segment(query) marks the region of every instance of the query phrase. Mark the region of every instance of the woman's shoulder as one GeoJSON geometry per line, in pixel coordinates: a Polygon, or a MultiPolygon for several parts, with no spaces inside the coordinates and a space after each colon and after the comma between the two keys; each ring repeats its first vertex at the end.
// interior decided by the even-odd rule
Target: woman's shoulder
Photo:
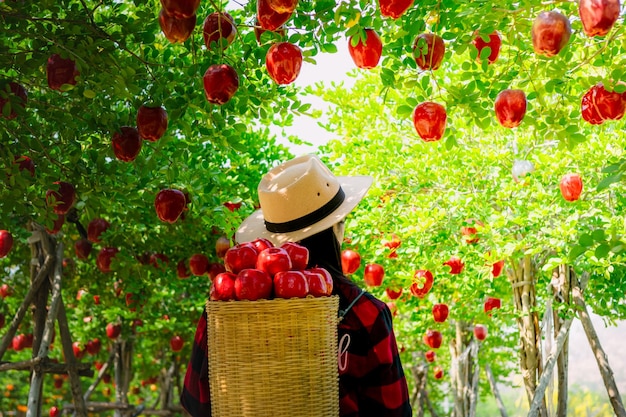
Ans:
{"type": "Polygon", "coordinates": [[[372,294],[360,288],[354,283],[345,278],[338,281],[338,290],[345,299],[345,301],[348,305],[352,304],[351,310],[362,323],[366,327],[372,326],[379,318],[383,312],[388,312],[387,304],[377,298],[372,294]]]}

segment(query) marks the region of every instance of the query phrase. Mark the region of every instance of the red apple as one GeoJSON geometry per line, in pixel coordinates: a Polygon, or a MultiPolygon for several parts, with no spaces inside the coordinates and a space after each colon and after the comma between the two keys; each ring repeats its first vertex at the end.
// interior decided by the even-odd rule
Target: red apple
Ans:
{"type": "Polygon", "coordinates": [[[100,297],[99,295],[95,295],[93,296],[94,304],[96,305],[100,305],[100,297]]]}
{"type": "Polygon", "coordinates": [[[487,337],[487,327],[481,324],[478,324],[474,326],[473,332],[477,340],[482,341],[487,337]]]}
{"type": "Polygon", "coordinates": [[[240,208],[242,204],[242,202],[235,202],[237,203],[230,202],[226,202],[222,204],[231,212],[234,212],[240,208]]]}
{"type": "Polygon", "coordinates": [[[271,31],[275,31],[281,27],[285,23],[289,20],[293,13],[290,12],[280,13],[276,11],[271,8],[268,0],[257,0],[257,21],[261,28],[271,31]]]}
{"type": "Polygon", "coordinates": [[[431,33],[423,33],[416,37],[413,46],[413,52],[415,60],[419,68],[423,70],[437,70],[440,66],[443,60],[445,52],[445,45],[443,39],[438,35],[431,33]]]}
{"type": "Polygon", "coordinates": [[[360,268],[361,258],[358,252],[352,250],[346,249],[341,252],[341,258],[342,270],[345,275],[351,274],[355,272],[360,268]]]}
{"type": "Polygon", "coordinates": [[[364,280],[365,284],[369,287],[377,287],[381,285],[384,277],[384,269],[381,265],[377,264],[366,264],[364,272],[364,280]]]}
{"type": "Polygon", "coordinates": [[[229,272],[224,272],[218,274],[213,281],[213,290],[214,288],[213,296],[215,300],[220,300],[225,301],[232,300],[236,299],[235,288],[235,282],[237,275],[233,273],[229,272]]]}
{"type": "Polygon", "coordinates": [[[17,112],[15,112],[15,107],[18,106],[23,109],[27,101],[27,93],[25,89],[22,85],[15,82],[9,82],[6,86],[2,88],[3,92],[6,93],[6,98],[3,97],[3,93],[0,93],[0,115],[9,120],[17,117],[17,112]],[[11,106],[7,106],[5,111],[5,107],[9,102],[11,106]]]}
{"type": "Polygon", "coordinates": [[[256,249],[258,253],[259,253],[265,249],[272,247],[274,247],[274,244],[269,240],[265,238],[258,238],[250,242],[256,249]]]}
{"type": "Polygon", "coordinates": [[[427,350],[429,351],[425,352],[425,357],[428,362],[434,362],[436,358],[436,355],[435,351],[431,350],[427,350]]]}
{"type": "Polygon", "coordinates": [[[203,24],[203,34],[205,46],[209,49],[212,49],[212,43],[215,43],[218,48],[224,49],[232,43],[237,33],[237,29],[234,23],[234,20],[230,14],[223,12],[213,12],[206,17],[203,24]]]}
{"type": "Polygon", "coordinates": [[[203,254],[195,254],[190,257],[189,261],[189,265],[191,273],[196,276],[200,276],[204,275],[208,271],[209,261],[208,257],[203,254]]]}
{"type": "Polygon", "coordinates": [[[162,221],[170,223],[175,223],[182,213],[186,205],[186,199],[184,194],[182,191],[175,189],[163,189],[158,192],[154,201],[155,208],[158,218],[162,221]]]}
{"type": "Polygon", "coordinates": [[[72,345],[73,352],[75,357],[79,360],[83,358],[85,354],[85,351],[81,343],[77,341],[74,341],[72,345]]]}
{"type": "Polygon", "coordinates": [[[87,237],[90,242],[94,243],[98,243],[101,241],[100,237],[102,233],[106,232],[110,226],[110,223],[104,219],[100,218],[95,218],[89,222],[87,229],[87,237]]]}
{"type": "Polygon", "coordinates": [[[163,8],[168,15],[173,16],[179,18],[187,18],[195,15],[198,8],[200,4],[200,0],[161,0],[161,4],[163,8]]]}
{"type": "Polygon", "coordinates": [[[170,15],[162,8],[160,11],[158,18],[162,32],[171,43],[184,43],[191,35],[195,27],[197,20],[197,16],[194,14],[188,17],[178,17],[170,15]]]}
{"type": "Polygon", "coordinates": [[[207,273],[212,281],[213,281],[218,274],[225,272],[227,272],[225,267],[222,263],[214,262],[209,264],[207,273]]]}
{"type": "Polygon", "coordinates": [[[482,50],[487,47],[491,50],[487,58],[489,63],[490,64],[494,63],[498,58],[502,42],[500,35],[497,31],[493,31],[488,37],[488,41],[485,40],[485,35],[478,35],[474,37],[473,44],[478,52],[478,59],[480,59],[482,50]]]}
{"type": "Polygon", "coordinates": [[[131,162],[135,160],[141,150],[142,144],[142,140],[137,129],[134,127],[124,126],[119,129],[121,130],[115,132],[112,137],[112,148],[117,159],[126,162],[131,162]]]}
{"type": "Polygon", "coordinates": [[[69,58],[63,58],[57,54],[53,54],[48,59],[46,68],[48,87],[54,90],[61,90],[61,88],[64,84],[75,85],[77,82],[76,77],[81,74],[77,69],[75,61],[69,58]]]}
{"type": "Polygon", "coordinates": [[[90,354],[91,355],[96,355],[100,352],[101,348],[101,342],[99,338],[95,338],[90,340],[86,343],[85,348],[86,352],[90,354]]]}
{"type": "Polygon", "coordinates": [[[9,231],[5,230],[0,230],[0,258],[3,258],[7,256],[7,255],[11,250],[14,242],[12,234],[9,231]]]}
{"type": "Polygon", "coordinates": [[[213,104],[222,105],[228,102],[235,94],[239,86],[239,78],[237,73],[234,68],[226,64],[214,64],[208,68],[203,77],[203,82],[205,94],[208,101],[213,104]]]}
{"type": "Polygon", "coordinates": [[[46,225],[45,229],[48,233],[54,235],[58,233],[61,229],[65,222],[65,215],[61,214],[57,215],[53,222],[52,227],[52,228],[47,227],[46,225]]]}
{"type": "Polygon", "coordinates": [[[152,253],[150,256],[148,263],[154,268],[159,270],[163,268],[164,269],[169,263],[169,259],[165,254],[161,253],[152,253]]]}
{"type": "Polygon", "coordinates": [[[433,369],[434,378],[438,380],[442,379],[444,375],[444,373],[443,369],[439,366],[435,366],[433,369]]]}
{"type": "Polygon", "coordinates": [[[404,14],[413,3],[413,0],[379,0],[379,6],[381,15],[385,17],[390,17],[394,19],[397,19],[404,14]]]}
{"type": "Polygon", "coordinates": [[[413,123],[416,130],[421,139],[427,142],[440,140],[445,132],[447,116],[446,109],[440,104],[433,102],[423,102],[416,106],[413,113],[413,123]]]}
{"type": "Polygon", "coordinates": [[[327,269],[320,267],[313,267],[315,268],[310,268],[309,271],[316,273],[318,273],[322,275],[326,284],[326,288],[327,290],[326,295],[331,295],[334,287],[334,283],[333,278],[329,271],[327,269]]]}
{"type": "Polygon", "coordinates": [[[448,317],[449,313],[449,309],[447,305],[443,303],[439,303],[441,304],[437,304],[433,305],[432,312],[435,321],[440,323],[445,322],[448,317]]]}
{"type": "Polygon", "coordinates": [[[112,323],[108,323],[105,330],[106,330],[106,334],[108,338],[113,340],[118,338],[121,333],[122,328],[120,324],[112,323]]]}
{"type": "Polygon", "coordinates": [[[35,175],[35,165],[32,159],[27,156],[21,155],[23,156],[15,156],[14,159],[14,163],[18,164],[18,169],[21,171],[28,170],[33,178],[35,175]]]}
{"type": "Polygon", "coordinates": [[[145,104],[139,107],[136,118],[137,128],[140,137],[151,142],[155,142],[163,136],[168,126],[168,115],[165,109],[160,106],[149,106],[145,104]]]}
{"type": "Polygon", "coordinates": [[[77,241],[76,241],[74,245],[75,253],[78,258],[82,260],[84,260],[88,259],[92,249],[92,244],[86,239],[81,239],[77,241]]]}
{"type": "Polygon", "coordinates": [[[55,388],[57,389],[61,389],[63,385],[63,378],[59,376],[54,376],[54,381],[53,383],[55,388]]]}
{"type": "Polygon", "coordinates": [[[173,352],[177,352],[181,351],[184,345],[184,341],[182,337],[178,335],[174,335],[170,340],[170,346],[173,352]]]}
{"type": "Polygon", "coordinates": [[[488,297],[484,303],[484,313],[488,313],[492,310],[501,308],[501,302],[500,298],[488,297]]]}
{"type": "Polygon", "coordinates": [[[5,283],[0,286],[0,298],[4,299],[12,295],[13,293],[13,291],[11,287],[6,283],[5,283]]]}
{"type": "Polygon", "coordinates": [[[365,38],[361,39],[356,34],[350,37],[348,45],[348,49],[351,57],[357,67],[364,69],[370,69],[374,68],[378,65],[382,52],[382,43],[379,36],[374,29],[368,28],[364,30],[365,38]]]}
{"type": "Polygon", "coordinates": [[[246,300],[255,301],[261,299],[268,299],[272,296],[273,284],[272,278],[264,271],[256,269],[242,269],[237,275],[235,282],[235,295],[237,300],[246,300]]]}
{"type": "Polygon", "coordinates": [[[315,297],[318,297],[330,295],[328,289],[326,281],[324,277],[321,273],[305,269],[301,271],[304,275],[307,280],[308,285],[309,289],[309,294],[315,297]]]}
{"type": "Polygon", "coordinates": [[[177,277],[181,279],[187,278],[190,277],[190,272],[188,268],[187,269],[186,261],[184,260],[180,260],[177,264],[177,277]]]}
{"type": "Polygon", "coordinates": [[[442,334],[438,331],[429,329],[424,336],[424,342],[432,349],[437,349],[441,346],[442,340],[442,334]]]}
{"type": "Polygon", "coordinates": [[[226,253],[231,246],[231,242],[228,238],[224,236],[220,236],[217,240],[215,246],[216,252],[216,256],[217,254],[218,258],[222,259],[224,258],[226,253]]]}
{"type": "Polygon", "coordinates": [[[291,270],[293,265],[287,250],[281,247],[274,247],[265,249],[258,254],[256,265],[256,269],[262,270],[268,273],[272,277],[280,272],[291,270]]]}
{"type": "Polygon", "coordinates": [[[492,264],[492,276],[495,278],[499,276],[500,276],[504,266],[504,260],[500,260],[492,264]]]}
{"type": "Polygon", "coordinates": [[[104,247],[98,253],[96,262],[97,266],[101,272],[106,273],[111,272],[110,265],[111,267],[111,261],[114,256],[119,252],[119,249],[112,247],[104,247]]]}
{"type": "Polygon", "coordinates": [[[402,294],[403,292],[403,288],[401,287],[397,289],[387,288],[386,287],[385,291],[387,295],[390,300],[395,300],[399,298],[402,294]]]}
{"type": "Polygon", "coordinates": [[[583,189],[583,183],[581,178],[579,174],[575,173],[568,173],[561,178],[560,185],[560,190],[562,195],[565,200],[570,202],[577,201],[579,198],[583,189]]]}
{"type": "Polygon", "coordinates": [[[298,76],[301,69],[303,58],[301,49],[296,45],[286,42],[280,42],[272,45],[269,49],[266,55],[266,67],[269,75],[277,84],[284,85],[292,83],[298,76]]]}
{"type": "Polygon", "coordinates": [[[72,184],[62,181],[57,181],[53,183],[58,185],[58,190],[49,189],[46,193],[46,201],[49,206],[54,206],[54,213],[65,215],[75,203],[76,195],[75,189],[72,184]]]}
{"type": "Polygon", "coordinates": [[[459,274],[463,271],[464,267],[464,264],[460,257],[456,256],[451,256],[449,260],[443,263],[443,265],[446,265],[450,267],[450,274],[457,275],[455,274],[459,274]]]}
{"type": "Polygon", "coordinates": [[[237,274],[242,270],[247,269],[252,269],[256,268],[258,255],[256,249],[250,244],[241,243],[234,246],[227,250],[224,259],[224,265],[227,271],[237,274]]]}
{"type": "Polygon", "coordinates": [[[503,127],[512,128],[519,126],[525,115],[527,107],[527,102],[525,93],[521,90],[509,89],[505,89],[499,93],[495,100],[494,107],[495,113],[498,121],[503,127]]]}
{"type": "Polygon", "coordinates": [[[557,11],[544,11],[539,14],[533,23],[531,31],[532,40],[534,51],[538,54],[548,57],[556,56],[567,44],[571,36],[571,26],[567,17],[557,11]]]}
{"type": "Polygon", "coordinates": [[[434,282],[434,278],[431,272],[427,270],[417,270],[414,274],[413,278],[415,282],[411,285],[410,290],[413,295],[419,298],[424,298],[432,288],[434,282]]]}
{"type": "Polygon", "coordinates": [[[599,36],[605,36],[611,29],[617,20],[620,14],[620,0],[580,0],[578,10],[585,34],[590,37],[599,36]]]}
{"type": "Polygon", "coordinates": [[[481,221],[474,219],[467,219],[462,223],[464,224],[461,228],[461,233],[465,242],[468,244],[474,244],[476,243],[481,239],[477,236],[478,232],[478,228],[485,226],[481,221]]]}
{"type": "Polygon", "coordinates": [[[602,83],[598,83],[587,91],[583,97],[581,103],[581,112],[583,119],[592,124],[601,124],[607,120],[618,120],[622,118],[626,109],[626,103],[625,96],[619,93],[606,90],[602,83]]]}
{"type": "Polygon", "coordinates": [[[14,336],[12,340],[12,347],[15,351],[19,351],[23,350],[26,346],[26,336],[23,334],[19,334],[15,336],[14,336]]]}
{"type": "Polygon", "coordinates": [[[309,292],[309,287],[307,279],[301,271],[287,270],[289,271],[283,271],[276,273],[273,280],[275,297],[279,298],[304,298],[309,292]]]}
{"type": "Polygon", "coordinates": [[[266,0],[269,7],[278,13],[293,13],[297,6],[299,0],[266,0]]]}
{"type": "Polygon", "coordinates": [[[309,261],[309,251],[306,247],[294,242],[287,242],[281,245],[281,246],[288,254],[292,264],[292,269],[297,270],[302,270],[306,269],[309,261]]]}

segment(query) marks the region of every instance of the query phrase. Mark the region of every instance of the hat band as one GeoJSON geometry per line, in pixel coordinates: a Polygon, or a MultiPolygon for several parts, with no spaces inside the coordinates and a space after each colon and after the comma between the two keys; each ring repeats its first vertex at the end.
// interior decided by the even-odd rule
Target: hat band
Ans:
{"type": "Polygon", "coordinates": [[[266,229],[270,232],[275,233],[287,233],[296,231],[312,225],[318,222],[326,217],[341,205],[345,199],[345,194],[341,186],[335,196],[324,205],[316,210],[306,215],[296,219],[280,223],[272,223],[265,220],[266,229]]]}

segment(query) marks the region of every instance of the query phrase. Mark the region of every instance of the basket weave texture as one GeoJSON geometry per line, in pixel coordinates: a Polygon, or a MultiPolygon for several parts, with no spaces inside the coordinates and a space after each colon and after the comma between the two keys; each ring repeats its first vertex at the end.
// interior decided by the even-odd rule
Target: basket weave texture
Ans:
{"type": "Polygon", "coordinates": [[[335,417],[339,416],[337,349],[337,332],[338,296],[280,299],[249,301],[207,301],[208,331],[208,362],[212,412],[212,417],[335,417]]]}

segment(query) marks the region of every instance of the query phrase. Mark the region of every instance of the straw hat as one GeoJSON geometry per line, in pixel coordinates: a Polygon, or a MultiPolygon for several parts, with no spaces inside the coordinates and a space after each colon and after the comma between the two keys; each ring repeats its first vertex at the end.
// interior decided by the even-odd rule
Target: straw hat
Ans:
{"type": "Polygon", "coordinates": [[[329,228],[343,219],[362,199],[372,183],[372,177],[364,176],[335,177],[316,155],[304,155],[288,161],[270,170],[262,179],[258,187],[258,196],[261,208],[243,221],[236,234],[237,243],[241,243],[260,238],[270,239],[276,246],[288,241],[296,242],[329,228]]]}

